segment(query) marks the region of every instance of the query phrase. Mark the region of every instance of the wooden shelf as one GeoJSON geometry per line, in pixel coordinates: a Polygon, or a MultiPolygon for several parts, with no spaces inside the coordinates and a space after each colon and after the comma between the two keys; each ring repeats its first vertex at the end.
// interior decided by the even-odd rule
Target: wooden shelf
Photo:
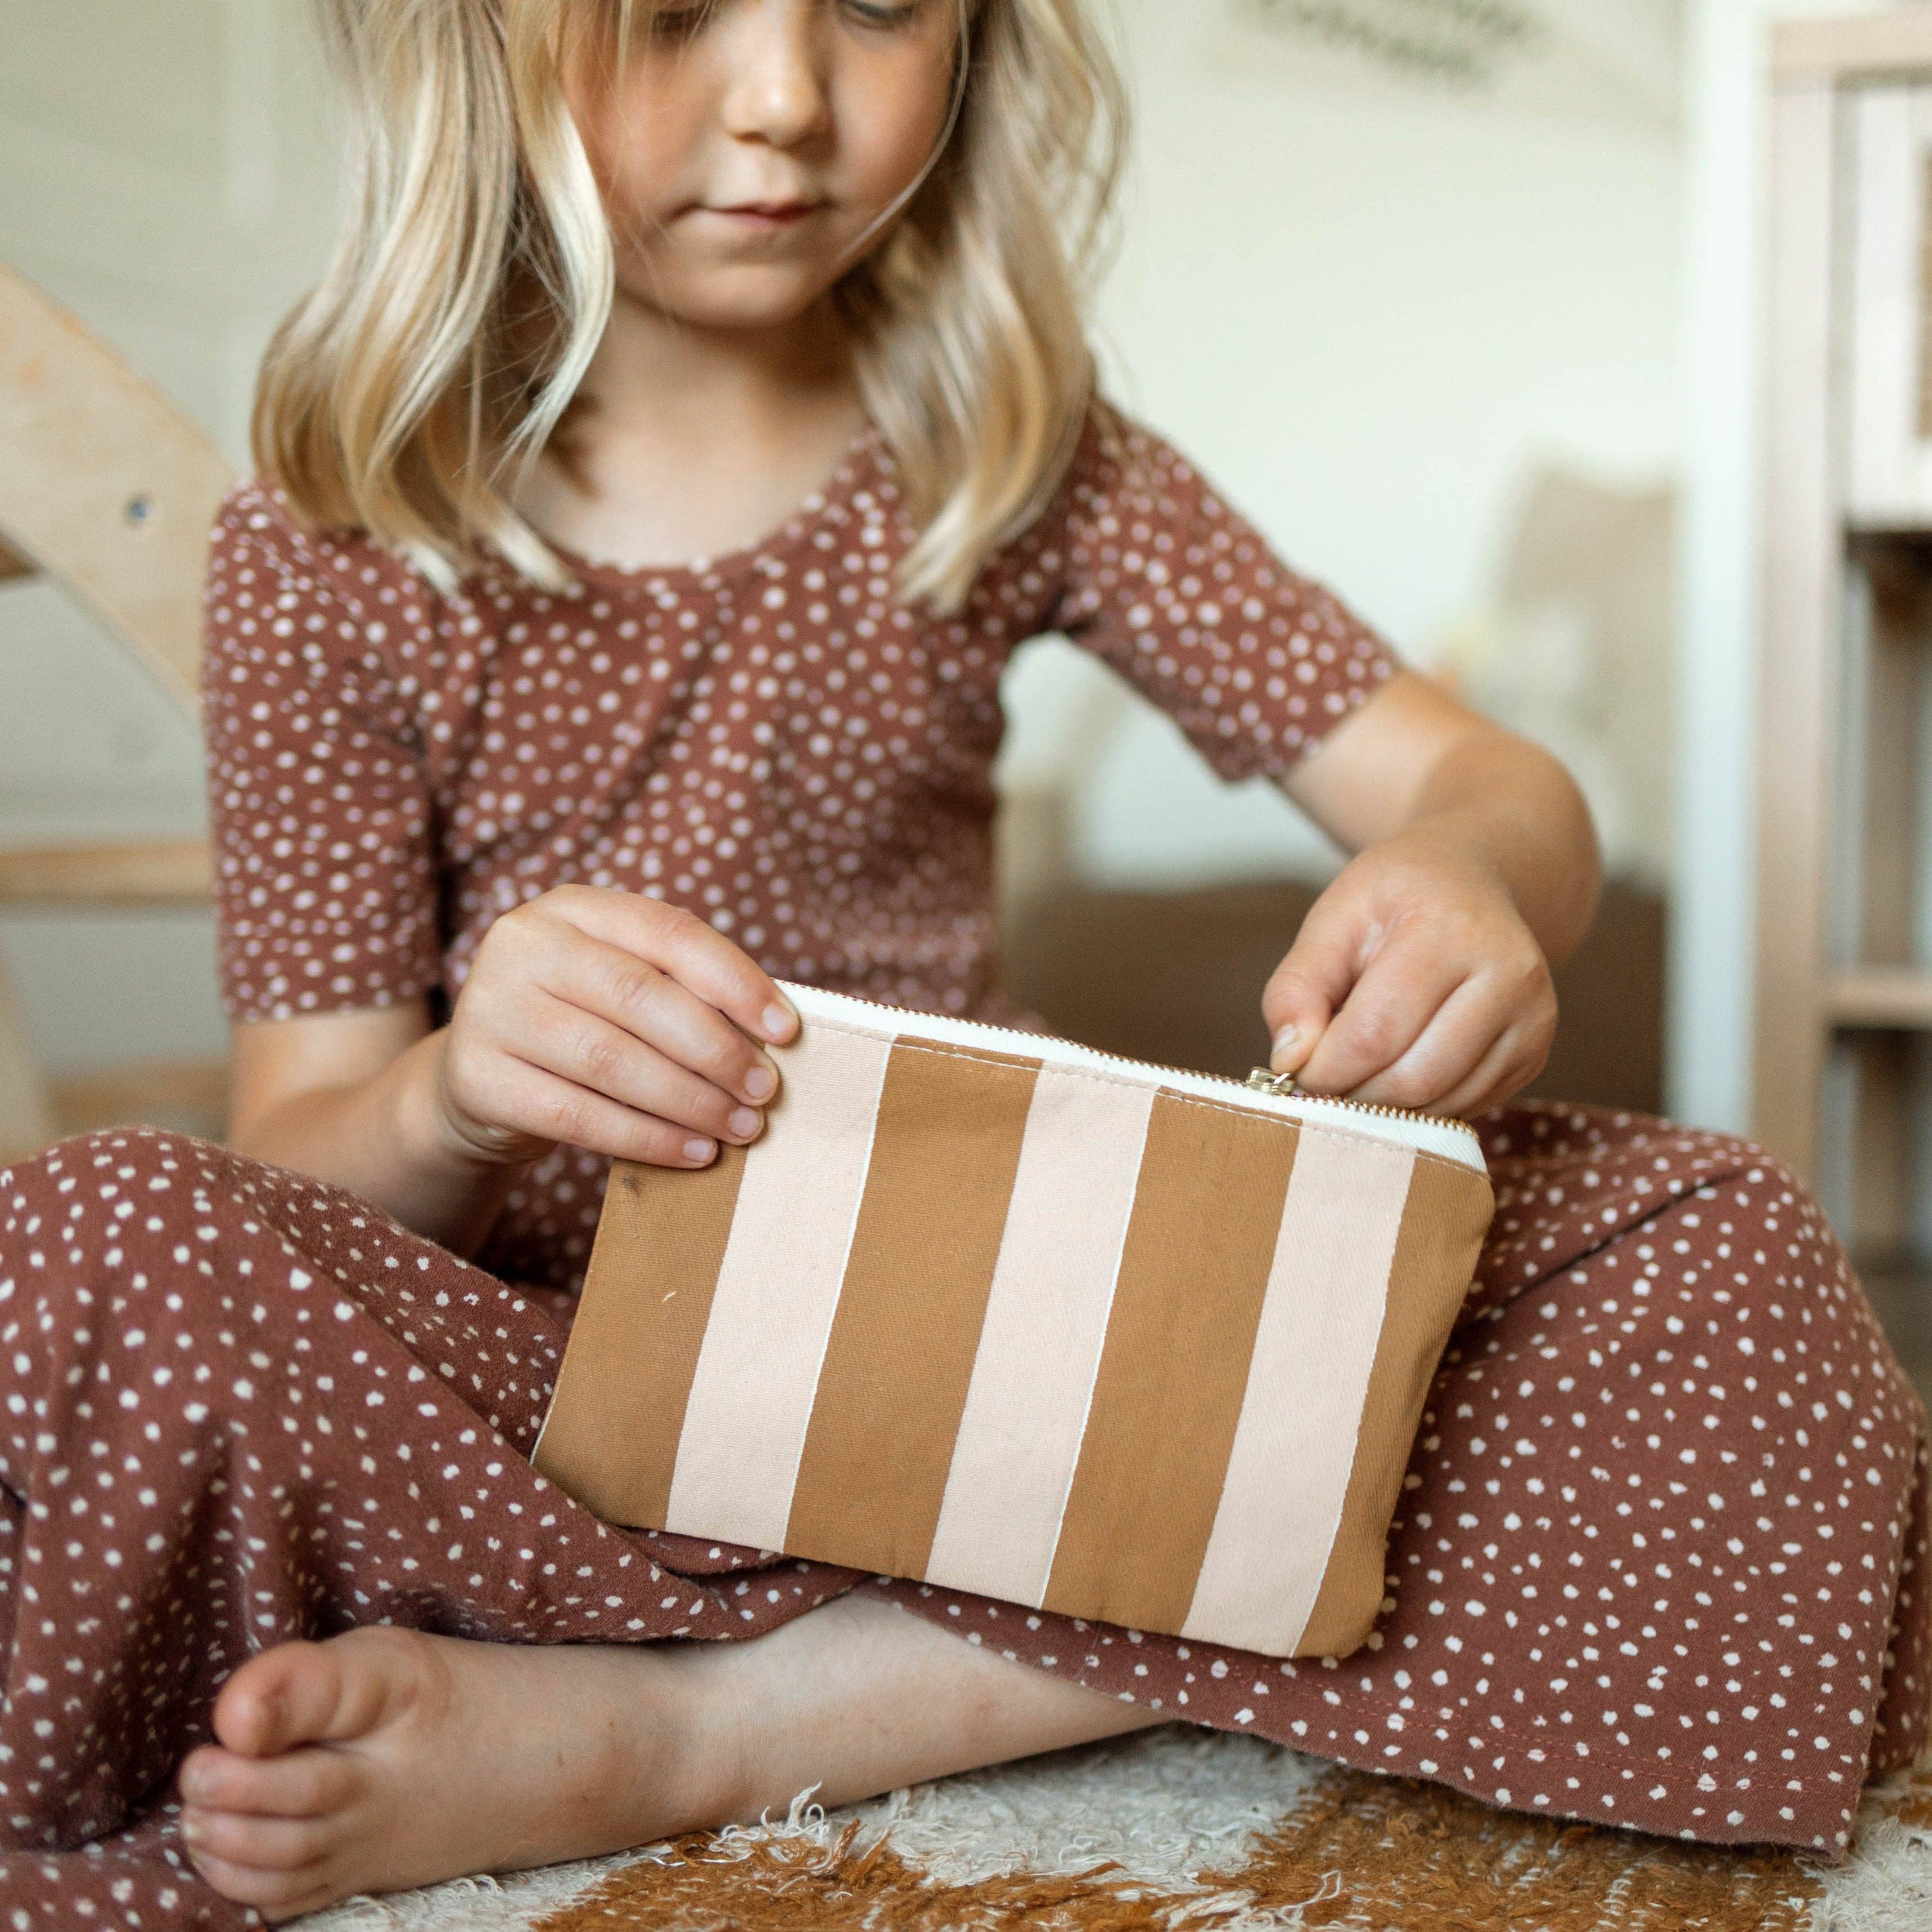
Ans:
{"type": "Polygon", "coordinates": [[[1924,304],[1923,179],[1932,151],[1932,4],[1782,23],[1772,33],[1764,504],[1757,698],[1758,834],[1754,1136],[1817,1187],[1846,1240],[1870,1251],[1902,1252],[1932,1228],[1916,1149],[1928,1075],[1921,1042],[1932,1037],[1932,967],[1870,964],[1912,958],[1926,899],[1924,802],[1932,776],[1918,724],[1932,692],[1932,452],[1918,320],[1924,304]],[[1822,964],[1846,952],[1860,964],[1822,964]]]}
{"type": "Polygon", "coordinates": [[[1849,1030],[1932,1030],[1932,969],[1914,967],[1863,968],[1834,975],[1828,982],[1826,1002],[1830,1018],[1838,1027],[1849,1030]]]}
{"type": "Polygon", "coordinates": [[[204,905],[213,899],[213,880],[210,850],[204,840],[190,840],[130,844],[0,850],[0,906],[72,906],[111,909],[204,905]]]}
{"type": "Polygon", "coordinates": [[[1887,520],[1854,518],[1847,520],[1846,534],[1855,544],[1897,543],[1920,546],[1932,544],[1932,520],[1887,520]]]}
{"type": "Polygon", "coordinates": [[[1913,4],[1870,14],[1784,22],[1772,28],[1772,64],[1781,83],[1852,84],[1932,69],[1932,8],[1913,4]]]}

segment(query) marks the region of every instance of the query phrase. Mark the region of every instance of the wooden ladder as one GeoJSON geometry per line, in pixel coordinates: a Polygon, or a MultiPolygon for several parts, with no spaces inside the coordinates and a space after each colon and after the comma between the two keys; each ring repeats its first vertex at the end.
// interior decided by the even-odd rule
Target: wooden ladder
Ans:
{"type": "MultiPolygon", "coordinates": [[[[0,582],[45,577],[76,598],[190,716],[197,706],[201,600],[209,532],[219,504],[234,481],[230,466],[200,430],[68,315],[15,272],[0,265],[0,582]]],[[[25,848],[0,844],[0,910],[31,907],[74,910],[195,907],[212,902],[213,874],[205,840],[25,848]]],[[[16,997],[0,964],[0,1158],[50,1145],[71,1124],[31,1047],[16,997]]],[[[163,1070],[151,1068],[118,1083],[124,1096],[152,1095],[169,1084],[163,1070]]],[[[87,1098],[112,1112],[116,1082],[94,1080],[87,1098]]],[[[212,1084],[208,1070],[184,1070],[182,1076],[199,1102],[212,1084]]]]}

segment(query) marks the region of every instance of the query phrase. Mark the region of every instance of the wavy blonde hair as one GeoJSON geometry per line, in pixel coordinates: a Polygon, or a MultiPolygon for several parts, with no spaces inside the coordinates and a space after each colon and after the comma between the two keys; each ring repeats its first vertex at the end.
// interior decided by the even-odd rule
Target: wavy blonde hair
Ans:
{"type": "MultiPolygon", "coordinates": [[[[565,68],[585,30],[626,40],[633,15],[658,0],[319,0],[352,104],[352,197],[325,278],[284,323],[263,364],[253,424],[256,459],[304,518],[320,526],[358,526],[412,558],[435,583],[452,588],[488,545],[538,584],[564,588],[569,574],[512,506],[518,477],[557,430],[604,331],[616,287],[610,232],[587,154],[564,101],[565,68]]],[[[834,292],[850,329],[862,402],[892,454],[919,535],[902,567],[902,594],[949,612],[962,605],[986,559],[1036,518],[1065,472],[1091,402],[1095,378],[1083,312],[1120,158],[1126,116],[1118,77],[1082,0],[957,0],[962,22],[958,97],[943,148],[907,206],[834,292]]]]}

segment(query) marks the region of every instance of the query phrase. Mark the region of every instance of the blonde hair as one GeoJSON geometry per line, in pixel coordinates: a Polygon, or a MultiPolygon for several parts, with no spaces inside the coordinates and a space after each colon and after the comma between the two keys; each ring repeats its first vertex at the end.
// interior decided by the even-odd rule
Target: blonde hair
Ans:
{"type": "MultiPolygon", "coordinates": [[[[352,196],[344,229],[322,281],[284,323],[263,364],[254,417],[256,459],[304,518],[321,526],[361,526],[450,588],[488,544],[533,581],[562,588],[569,574],[511,502],[520,470],[545,447],[573,398],[605,326],[615,287],[610,232],[588,156],[564,101],[564,69],[585,17],[616,36],[650,0],[320,0],[352,104],[352,196]]],[[[835,290],[852,336],[862,400],[892,456],[919,535],[902,567],[902,594],[950,612],[963,604],[985,560],[1036,518],[1065,472],[1091,403],[1095,377],[1083,308],[1118,168],[1126,116],[1117,75],[1081,0],[962,0],[961,88],[946,143],[903,211],[835,290]]]]}

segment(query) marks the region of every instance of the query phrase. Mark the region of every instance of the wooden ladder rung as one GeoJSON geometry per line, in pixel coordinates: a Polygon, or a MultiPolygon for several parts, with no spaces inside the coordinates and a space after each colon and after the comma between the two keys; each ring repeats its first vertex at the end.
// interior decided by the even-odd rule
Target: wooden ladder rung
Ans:
{"type": "Polygon", "coordinates": [[[114,908],[206,905],[213,897],[213,873],[209,848],[204,839],[28,849],[0,848],[0,904],[114,908]]]}
{"type": "Polygon", "coordinates": [[[50,1106],[63,1133],[84,1132],[130,1122],[194,1122],[202,1132],[220,1131],[228,1102],[229,1074],[225,1061],[162,1060],[54,1076],[47,1083],[50,1106]]]}

